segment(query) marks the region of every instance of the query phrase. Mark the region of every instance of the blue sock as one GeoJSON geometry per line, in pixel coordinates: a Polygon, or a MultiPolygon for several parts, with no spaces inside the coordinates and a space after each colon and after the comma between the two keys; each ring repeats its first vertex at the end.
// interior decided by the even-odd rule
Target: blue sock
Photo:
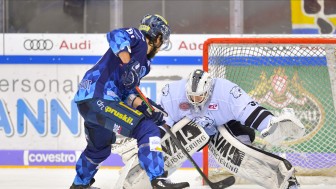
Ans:
{"type": "Polygon", "coordinates": [[[151,152],[149,146],[140,146],[138,152],[139,161],[141,166],[146,172],[150,179],[151,180],[155,179],[156,177],[161,176],[164,172],[164,161],[162,152],[152,151],[151,152]]]}
{"type": "Polygon", "coordinates": [[[86,158],[84,154],[82,153],[76,164],[76,170],[77,174],[74,180],[74,184],[77,185],[89,185],[91,180],[94,176],[98,170],[97,168],[99,164],[95,164],[86,158]]]}

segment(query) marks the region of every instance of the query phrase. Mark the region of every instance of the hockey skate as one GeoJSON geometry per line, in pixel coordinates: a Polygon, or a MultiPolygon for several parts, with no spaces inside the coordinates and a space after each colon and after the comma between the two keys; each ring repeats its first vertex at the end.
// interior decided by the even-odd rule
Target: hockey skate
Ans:
{"type": "Polygon", "coordinates": [[[69,188],[72,189],[101,189],[99,188],[90,186],[95,182],[95,180],[93,177],[90,182],[90,184],[86,185],[79,185],[71,184],[73,185],[69,188]]]}
{"type": "Polygon", "coordinates": [[[151,181],[151,186],[152,184],[153,189],[181,189],[186,188],[190,186],[188,182],[174,183],[170,181],[171,180],[167,178],[167,172],[160,177],[157,177],[157,178],[151,181]]]}
{"type": "Polygon", "coordinates": [[[305,134],[305,130],[304,126],[299,119],[295,116],[294,111],[293,109],[289,108],[284,108],[279,116],[271,118],[270,122],[267,128],[262,131],[260,136],[265,140],[270,143],[274,145],[278,145],[283,141],[289,138],[293,139],[297,139],[301,137],[305,134]]]}

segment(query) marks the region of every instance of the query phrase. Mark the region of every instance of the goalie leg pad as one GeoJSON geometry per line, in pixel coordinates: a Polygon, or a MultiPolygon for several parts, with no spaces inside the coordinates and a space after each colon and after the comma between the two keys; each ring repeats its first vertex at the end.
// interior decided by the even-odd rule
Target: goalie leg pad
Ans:
{"type": "MultiPolygon", "coordinates": [[[[209,137],[203,128],[190,120],[189,118],[184,118],[173,126],[171,130],[177,137],[182,143],[184,147],[188,152],[191,155],[195,153],[202,148],[206,144],[209,139],[209,137]]],[[[168,175],[170,175],[179,168],[181,167],[184,162],[188,159],[184,153],[175,145],[173,141],[167,133],[161,140],[161,145],[164,152],[165,171],[168,171],[168,175]]],[[[124,188],[129,189],[136,189],[151,188],[151,185],[145,171],[141,167],[139,164],[138,165],[134,165],[127,175],[126,180],[124,184],[124,188]]]]}
{"type": "Polygon", "coordinates": [[[280,157],[275,155],[243,144],[231,135],[225,127],[218,127],[219,131],[209,143],[209,150],[213,155],[216,161],[220,166],[224,168],[229,172],[245,179],[251,181],[269,189],[286,189],[288,186],[288,179],[293,175],[294,169],[290,163],[286,160],[280,157]]]}
{"type": "Polygon", "coordinates": [[[134,155],[138,153],[137,141],[133,138],[129,138],[121,135],[117,135],[116,137],[116,141],[112,146],[111,152],[114,154],[117,154],[121,156],[122,158],[123,163],[126,164],[134,155]]]}

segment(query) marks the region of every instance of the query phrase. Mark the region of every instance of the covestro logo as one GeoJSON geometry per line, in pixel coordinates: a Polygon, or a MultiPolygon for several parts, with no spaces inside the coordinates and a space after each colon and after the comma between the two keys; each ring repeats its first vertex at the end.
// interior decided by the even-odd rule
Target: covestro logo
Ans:
{"type": "Polygon", "coordinates": [[[73,165],[76,163],[77,157],[75,152],[71,151],[25,151],[24,159],[25,165],[63,165],[61,166],[73,165]]]}

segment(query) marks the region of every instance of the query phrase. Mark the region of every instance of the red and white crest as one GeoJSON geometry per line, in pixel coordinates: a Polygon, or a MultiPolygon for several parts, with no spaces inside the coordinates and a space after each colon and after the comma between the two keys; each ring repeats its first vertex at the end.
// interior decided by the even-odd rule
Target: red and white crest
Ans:
{"type": "Polygon", "coordinates": [[[286,90],[288,82],[287,81],[288,77],[287,76],[283,76],[275,75],[272,80],[272,86],[274,90],[275,93],[279,95],[284,93],[286,90]]]}

